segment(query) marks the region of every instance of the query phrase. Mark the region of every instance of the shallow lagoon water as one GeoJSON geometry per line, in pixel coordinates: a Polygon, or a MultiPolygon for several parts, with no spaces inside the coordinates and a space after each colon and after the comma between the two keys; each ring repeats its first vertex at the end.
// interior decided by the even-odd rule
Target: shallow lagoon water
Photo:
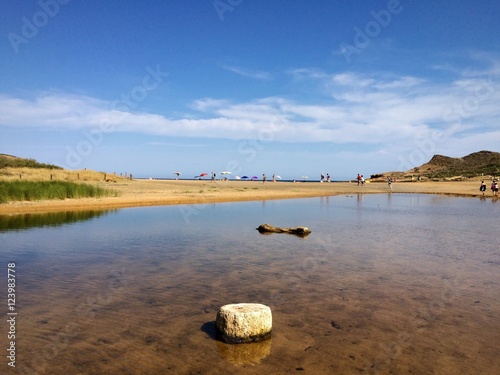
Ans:
{"type": "MultiPolygon", "coordinates": [[[[61,374],[222,374],[245,373],[384,374],[496,374],[500,366],[500,333],[497,326],[500,313],[500,253],[498,245],[498,203],[488,200],[439,196],[390,194],[386,195],[360,195],[273,201],[137,208],[83,215],[77,221],[72,214],[68,223],[58,219],[43,227],[6,225],[1,233],[0,265],[6,269],[8,262],[16,262],[17,288],[16,362],[18,373],[61,374]],[[222,304],[252,301],[269,305],[273,313],[273,336],[268,342],[245,345],[228,345],[216,340],[214,329],[215,312],[222,304]],[[306,239],[285,234],[260,235],[255,229],[262,222],[284,227],[305,225],[313,232],[306,239]]],[[[1,336],[0,343],[7,349],[6,335],[1,336]]]]}

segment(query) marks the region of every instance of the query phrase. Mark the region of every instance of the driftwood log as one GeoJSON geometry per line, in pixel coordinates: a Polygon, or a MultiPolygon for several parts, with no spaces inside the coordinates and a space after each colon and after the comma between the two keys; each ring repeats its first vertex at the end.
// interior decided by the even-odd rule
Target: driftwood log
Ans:
{"type": "Polygon", "coordinates": [[[309,228],[300,226],[299,227],[283,228],[273,226],[269,224],[261,224],[256,229],[261,233],[267,234],[268,233],[287,233],[305,237],[311,233],[311,231],[309,228]]]}

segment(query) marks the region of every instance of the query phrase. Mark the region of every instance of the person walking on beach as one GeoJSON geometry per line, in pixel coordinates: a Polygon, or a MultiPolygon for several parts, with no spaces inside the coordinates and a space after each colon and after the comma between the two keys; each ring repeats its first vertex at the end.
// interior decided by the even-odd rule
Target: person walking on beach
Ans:
{"type": "Polygon", "coordinates": [[[265,174],[263,174],[263,178],[262,179],[264,184],[266,182],[267,178],[265,174]]]}
{"type": "Polygon", "coordinates": [[[498,196],[498,182],[495,180],[494,180],[491,186],[491,189],[494,197],[498,196]]]}
{"type": "Polygon", "coordinates": [[[361,182],[361,176],[358,172],[357,179],[357,185],[359,186],[361,182]]]}
{"type": "Polygon", "coordinates": [[[329,180],[331,180],[330,176],[327,172],[326,178],[326,182],[328,183],[332,182],[329,180]]]}
{"type": "Polygon", "coordinates": [[[216,177],[216,173],[215,172],[211,172],[211,181],[214,182],[215,182],[216,177]]]}
{"type": "Polygon", "coordinates": [[[323,183],[325,178],[324,174],[321,172],[320,177],[320,182],[323,183]]]}
{"type": "Polygon", "coordinates": [[[392,178],[390,176],[387,178],[388,186],[392,191],[392,178]]]}
{"type": "Polygon", "coordinates": [[[483,194],[483,196],[484,196],[486,189],[486,185],[483,180],[482,182],[481,180],[480,190],[483,194]]]}
{"type": "Polygon", "coordinates": [[[365,182],[364,176],[362,174],[361,176],[361,185],[364,186],[365,182]]]}

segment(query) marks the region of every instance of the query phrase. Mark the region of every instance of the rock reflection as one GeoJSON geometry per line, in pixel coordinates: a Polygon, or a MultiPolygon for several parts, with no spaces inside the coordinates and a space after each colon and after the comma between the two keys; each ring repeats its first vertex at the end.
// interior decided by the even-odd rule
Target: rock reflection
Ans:
{"type": "Polygon", "coordinates": [[[237,366],[240,366],[258,363],[271,354],[271,345],[272,339],[267,339],[269,340],[245,344],[227,344],[221,341],[216,341],[217,348],[220,354],[227,362],[237,366]]]}
{"type": "Polygon", "coordinates": [[[245,344],[227,344],[220,340],[216,330],[215,321],[204,323],[201,330],[214,340],[218,351],[222,358],[224,358],[227,362],[237,366],[240,366],[256,364],[265,358],[270,355],[272,338],[264,341],[256,342],[245,344]]]}

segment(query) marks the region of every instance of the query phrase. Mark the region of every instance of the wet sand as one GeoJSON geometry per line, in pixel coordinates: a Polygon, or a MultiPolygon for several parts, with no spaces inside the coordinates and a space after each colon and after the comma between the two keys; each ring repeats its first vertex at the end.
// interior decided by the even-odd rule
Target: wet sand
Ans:
{"type": "MultiPolygon", "coordinates": [[[[186,204],[281,199],[329,196],[344,194],[367,194],[392,192],[397,193],[419,193],[477,197],[483,196],[479,189],[480,181],[406,182],[394,182],[391,189],[384,183],[368,183],[363,186],[359,186],[355,183],[343,182],[323,183],[307,182],[287,182],[237,181],[219,181],[213,182],[205,180],[132,180],[120,179],[116,182],[93,182],[94,184],[119,192],[117,197],[92,198],[26,202],[19,202],[0,204],[0,214],[12,214],[38,212],[108,209],[143,206],[186,204]]],[[[493,198],[488,186],[485,197],[493,198]]]]}

